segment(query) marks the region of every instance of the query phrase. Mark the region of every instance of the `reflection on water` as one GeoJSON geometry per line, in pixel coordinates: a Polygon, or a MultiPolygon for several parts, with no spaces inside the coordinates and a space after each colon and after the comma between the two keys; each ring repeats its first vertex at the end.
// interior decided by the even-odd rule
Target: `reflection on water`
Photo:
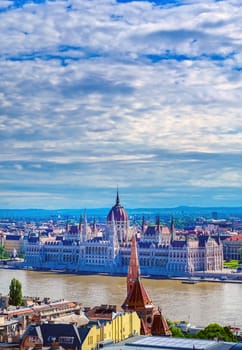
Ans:
{"type": "MultiPolygon", "coordinates": [[[[143,279],[142,281],[154,303],[162,308],[164,315],[171,320],[187,320],[192,324],[204,326],[210,323],[216,322],[222,325],[236,325],[242,327],[242,284],[214,283],[203,282],[195,284],[183,284],[179,281],[169,280],[159,280],[143,279]]],[[[121,305],[125,298],[126,294],[126,278],[122,277],[113,277],[101,275],[80,275],[62,274],[47,272],[41,272],[18,270],[6,270],[2,269],[0,272],[0,294],[7,294],[11,279],[15,277],[22,283],[23,294],[31,296],[48,297],[52,299],[61,299],[72,300],[81,302],[85,306],[92,306],[109,303],[121,305]]]]}

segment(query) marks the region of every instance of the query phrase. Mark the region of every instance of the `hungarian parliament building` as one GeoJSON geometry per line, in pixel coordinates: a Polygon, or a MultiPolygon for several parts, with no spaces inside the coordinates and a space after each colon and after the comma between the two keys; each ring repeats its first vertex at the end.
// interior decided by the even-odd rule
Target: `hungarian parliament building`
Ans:
{"type": "Polygon", "coordinates": [[[95,223],[90,227],[85,214],[79,224],[73,225],[67,224],[62,235],[43,237],[39,235],[29,235],[25,242],[25,268],[44,270],[57,270],[75,273],[100,273],[116,275],[127,275],[132,237],[136,237],[140,267],[142,275],[162,277],[169,276],[185,276],[197,272],[222,271],[223,265],[223,248],[219,236],[213,236],[209,234],[200,234],[189,236],[178,235],[174,229],[173,218],[169,227],[161,224],[158,216],[155,224],[147,225],[144,221],[138,226],[130,225],[128,214],[120,202],[119,194],[117,191],[116,202],[107,215],[106,224],[102,229],[98,229],[95,223]]]}

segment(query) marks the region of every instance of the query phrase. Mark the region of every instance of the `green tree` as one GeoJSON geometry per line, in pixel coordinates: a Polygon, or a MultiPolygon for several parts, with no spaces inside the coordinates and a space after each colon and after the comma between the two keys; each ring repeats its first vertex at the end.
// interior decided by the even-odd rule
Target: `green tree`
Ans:
{"type": "Polygon", "coordinates": [[[197,338],[202,339],[217,340],[221,340],[231,342],[237,342],[237,338],[236,337],[232,332],[229,327],[223,327],[218,324],[214,323],[215,324],[210,324],[205,328],[197,333],[195,336],[197,338]]]}
{"type": "Polygon", "coordinates": [[[242,264],[242,248],[239,248],[239,263],[242,264]]]}
{"type": "Polygon", "coordinates": [[[4,246],[0,245],[0,259],[3,259],[4,257],[4,246]]]}
{"type": "Polygon", "coordinates": [[[9,288],[9,303],[10,305],[19,306],[22,304],[22,286],[19,280],[18,280],[14,278],[11,281],[9,288]]]}
{"type": "Polygon", "coordinates": [[[9,258],[9,254],[7,254],[6,250],[5,252],[5,247],[2,245],[0,245],[0,260],[3,259],[9,258]]]}
{"type": "Polygon", "coordinates": [[[172,333],[172,335],[173,337],[182,338],[184,337],[184,335],[181,330],[180,328],[173,326],[171,326],[170,329],[172,333]]]}

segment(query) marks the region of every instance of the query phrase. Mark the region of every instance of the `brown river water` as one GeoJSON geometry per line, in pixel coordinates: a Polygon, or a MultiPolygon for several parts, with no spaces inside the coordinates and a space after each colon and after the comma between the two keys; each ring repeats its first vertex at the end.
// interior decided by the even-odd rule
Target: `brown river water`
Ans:
{"type": "MultiPolygon", "coordinates": [[[[149,295],[155,304],[161,307],[164,316],[170,320],[185,320],[196,326],[205,326],[210,323],[218,323],[224,326],[228,325],[241,327],[242,332],[242,284],[204,282],[200,282],[196,284],[184,284],[179,280],[147,279],[143,278],[142,281],[149,295]]],[[[41,272],[21,270],[0,269],[0,294],[4,295],[8,293],[10,283],[12,278],[16,278],[21,282],[22,286],[23,295],[28,296],[49,297],[53,300],[63,299],[73,301],[77,301],[83,304],[83,306],[94,306],[102,304],[122,304],[126,295],[126,278],[101,275],[77,275],[48,272],[41,272]]]]}

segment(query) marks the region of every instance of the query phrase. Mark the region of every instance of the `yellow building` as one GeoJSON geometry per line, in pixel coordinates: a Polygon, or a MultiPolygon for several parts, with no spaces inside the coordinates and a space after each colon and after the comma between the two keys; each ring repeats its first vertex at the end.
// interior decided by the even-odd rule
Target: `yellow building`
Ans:
{"type": "Polygon", "coordinates": [[[82,343],[82,350],[91,350],[100,346],[100,344],[107,342],[111,342],[116,343],[128,338],[134,335],[140,335],[140,319],[136,312],[125,312],[118,314],[115,318],[110,321],[105,321],[104,325],[96,326],[92,326],[89,331],[82,343]]]}
{"type": "Polygon", "coordinates": [[[91,350],[99,348],[106,343],[116,343],[135,335],[140,335],[140,319],[136,312],[119,312],[110,320],[103,320],[103,319],[92,321],[88,324],[86,326],[78,327],[72,324],[44,324],[28,327],[22,338],[20,346],[20,350],[26,350],[38,346],[38,349],[43,349],[52,345],[53,341],[57,347],[61,347],[67,350],[91,350]]]}

